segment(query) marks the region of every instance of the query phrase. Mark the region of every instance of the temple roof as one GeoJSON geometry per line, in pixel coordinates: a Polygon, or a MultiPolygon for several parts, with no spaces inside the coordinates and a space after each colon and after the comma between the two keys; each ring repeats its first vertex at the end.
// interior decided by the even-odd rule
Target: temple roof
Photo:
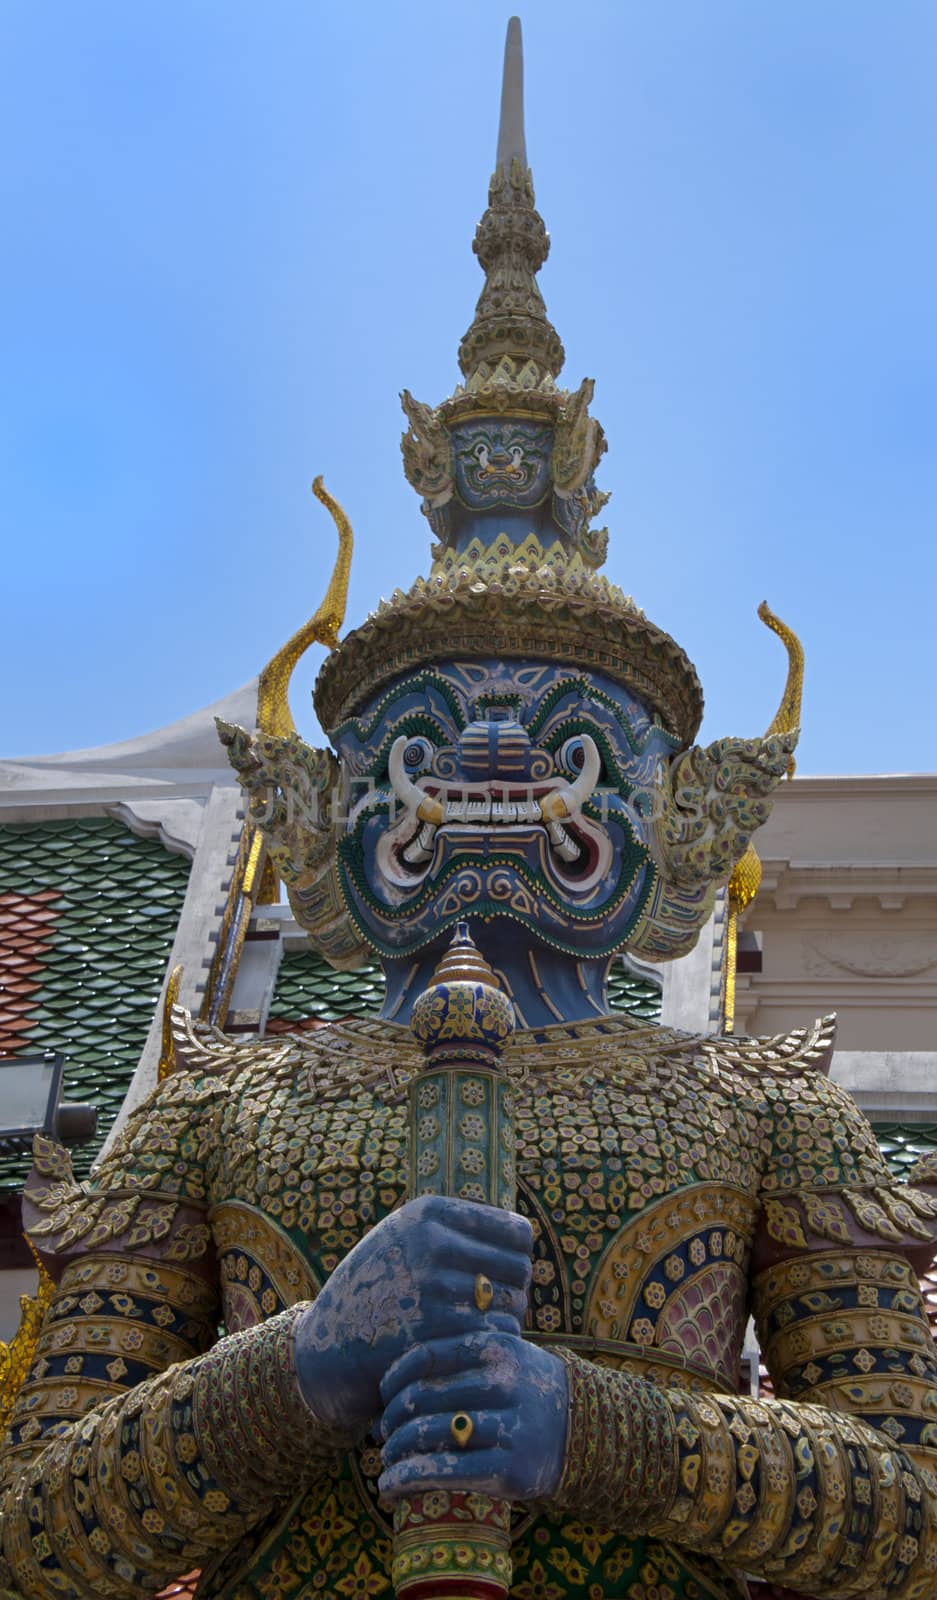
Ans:
{"type": "Polygon", "coordinates": [[[0,760],[0,805],[19,804],[53,788],[61,798],[71,801],[106,791],[109,799],[151,788],[172,787],[177,795],[185,785],[201,788],[212,781],[232,784],[233,779],[217,736],[215,716],[254,727],[256,717],[258,677],[213,703],[153,731],[110,744],[57,753],[0,760]]]}
{"type": "MultiPolygon", "coordinates": [[[[0,1058],[58,1051],[66,1056],[63,1099],[93,1103],[99,1111],[95,1139],[75,1148],[75,1169],[83,1176],[120,1108],[143,1046],[160,993],[187,886],[190,861],[166,849],[158,840],[139,837],[113,818],[87,817],[0,825],[0,1058]]],[[[0,1157],[0,1187],[21,1184],[32,1160],[27,1147],[0,1157]]]]}

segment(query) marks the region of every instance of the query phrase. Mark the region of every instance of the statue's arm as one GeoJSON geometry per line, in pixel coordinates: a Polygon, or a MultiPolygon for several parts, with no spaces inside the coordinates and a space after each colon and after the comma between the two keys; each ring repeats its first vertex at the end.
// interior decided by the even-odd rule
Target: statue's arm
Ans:
{"type": "MultiPolygon", "coordinates": [[[[830,1600],[847,1594],[903,1600],[934,1595],[937,1578],[937,1478],[918,1452],[906,1449],[887,1430],[804,1395],[798,1402],[665,1390],[633,1373],[607,1370],[566,1351],[562,1356],[500,1335],[481,1335],[472,1347],[453,1341],[406,1355],[385,1382],[385,1471],[380,1487],[389,1496],[428,1489],[466,1489],[544,1504],[546,1509],[604,1529],[655,1536],[714,1558],[722,1565],[830,1600]],[[450,1416],[460,1408],[472,1415],[474,1430],[468,1447],[456,1453],[446,1435],[450,1416]]],[[[917,1375],[892,1345],[876,1349],[864,1343],[911,1416],[918,1421],[917,1375]]]]}
{"type": "Polygon", "coordinates": [[[217,1341],[217,1278],[207,1217],[215,1117],[224,1084],[182,1076],[170,1080],[136,1116],[88,1191],[75,1184],[65,1152],[49,1144],[39,1147],[23,1210],[30,1236],[57,1283],[29,1374],[13,1411],[0,1465],[0,1583],[25,1596],[151,1596],[168,1581],[198,1566],[207,1568],[270,1506],[333,1455],[339,1434],[317,1422],[300,1394],[293,1363],[293,1335],[301,1306],[255,1329],[217,1341]]]}
{"type": "Polygon", "coordinates": [[[225,1191],[213,1173],[230,1135],[232,1088],[222,1077],[178,1075],[135,1117],[88,1192],[74,1183],[65,1151],[41,1147],[26,1208],[29,1233],[59,1283],[29,1377],[17,1404],[4,1454],[5,1485],[0,1492],[0,1586],[37,1600],[108,1595],[143,1600],[195,1566],[207,1572],[274,1508],[331,1467],[337,1453],[359,1439],[380,1412],[379,1380],[405,1349],[438,1333],[463,1333],[481,1327],[519,1333],[530,1272],[530,1225],[507,1211],[488,1218],[471,1202],[430,1197],[411,1202],[379,1223],[339,1264],[314,1302],[301,1302],[266,1322],[217,1341],[217,1280],[208,1219],[213,1193],[225,1191]],[[491,1308],[482,1315],[476,1299],[479,1272],[491,1280],[491,1308]]]}
{"type": "Polygon", "coordinates": [[[607,1372],[573,1358],[569,1362],[570,1394],[569,1433],[556,1505],[598,1524],[654,1535],[711,1556],[724,1565],[820,1597],[890,1595],[904,1600],[933,1593],[937,1571],[937,1479],[919,1457],[858,1417],[805,1398],[795,1402],[662,1391],[628,1374],[607,1372]]]}
{"type": "Polygon", "coordinates": [[[804,1088],[796,1129],[803,1138],[793,1187],[787,1143],[780,1141],[777,1169],[767,1173],[762,1220],[755,1243],[754,1311],[777,1398],[762,1400],[661,1388],[630,1372],[606,1370],[567,1352],[561,1358],[532,1344],[481,1336],[468,1346],[411,1351],[384,1380],[385,1471],[381,1488],[391,1494],[435,1487],[473,1487],[541,1503],[598,1526],[659,1537],[714,1557],[720,1564],[829,1600],[848,1594],[922,1600],[937,1593],[937,1358],[916,1276],[933,1256],[937,1192],[898,1188],[887,1174],[864,1118],[830,1086],[813,1104],[804,1088]],[[471,1444],[460,1456],[447,1447],[445,1417],[460,1406],[476,1418],[471,1444]],[[840,1140],[852,1151],[849,1181],[835,1163],[840,1140]],[[816,1136],[818,1163],[812,1173],[810,1144],[816,1136]],[[557,1368],[566,1376],[560,1407],[557,1368]]]}
{"type": "Polygon", "coordinates": [[[61,1432],[13,1476],[2,1502],[3,1555],[8,1577],[23,1595],[45,1600],[64,1594],[90,1600],[105,1594],[143,1600],[194,1567],[209,1568],[276,1504],[326,1468],[349,1439],[326,1429],[305,1406],[296,1377],[293,1353],[295,1328],[306,1307],[299,1305],[258,1326],[220,1340],[206,1355],[178,1364],[99,1405],[61,1432]]]}

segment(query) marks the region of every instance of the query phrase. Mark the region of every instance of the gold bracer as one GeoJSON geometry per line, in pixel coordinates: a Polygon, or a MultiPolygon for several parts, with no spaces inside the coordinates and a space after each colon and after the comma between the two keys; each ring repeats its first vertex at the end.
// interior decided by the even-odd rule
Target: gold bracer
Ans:
{"type": "Polygon", "coordinates": [[[586,1523],[632,1534],[647,1534],[716,1559],[720,1565],[829,1600],[848,1595],[918,1600],[934,1595],[937,1582],[937,1479],[888,1436],[857,1418],[813,1404],[663,1390],[627,1372],[612,1372],[565,1354],[570,1377],[570,1416],[566,1466],[556,1506],[586,1523]]]}
{"type": "Polygon", "coordinates": [[[937,1356],[917,1275],[907,1260],[884,1251],[863,1250],[804,1254],[761,1273],[754,1283],[754,1306],[760,1341],[778,1393],[793,1401],[808,1400],[838,1412],[853,1412],[913,1459],[925,1478],[937,1485],[937,1356]]]}
{"type": "Polygon", "coordinates": [[[556,1350],[566,1364],[570,1389],[569,1424],[564,1472],[556,1498],[556,1507],[602,1527],[637,1528],[670,1507],[677,1487],[677,1445],[673,1416],[665,1391],[635,1373],[602,1369],[566,1350],[556,1350]]]}
{"type": "Polygon", "coordinates": [[[3,1443],[1,1483],[5,1484],[40,1453],[51,1437],[63,1434],[88,1411],[170,1366],[199,1354],[213,1342],[217,1328],[217,1291],[190,1268],[136,1259],[118,1252],[91,1255],[71,1263],[65,1270],[45,1318],[26,1381],[14,1404],[3,1443]]]}
{"type": "Polygon", "coordinates": [[[293,1361],[294,1329],[304,1307],[300,1304],[258,1326],[223,1339],[206,1354],[156,1375],[77,1420],[45,1447],[7,1492],[0,1511],[3,1558],[0,1582],[18,1588],[25,1597],[65,1593],[91,1600],[107,1595],[133,1600],[196,1567],[210,1572],[243,1535],[277,1504],[322,1474],[350,1441],[321,1425],[302,1402],[293,1361]]]}

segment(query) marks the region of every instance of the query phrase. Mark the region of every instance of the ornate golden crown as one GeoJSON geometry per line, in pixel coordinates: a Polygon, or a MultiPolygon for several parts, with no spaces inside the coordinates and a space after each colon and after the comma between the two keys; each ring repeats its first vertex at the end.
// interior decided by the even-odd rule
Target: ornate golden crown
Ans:
{"type": "Polygon", "coordinates": [[[570,393],[555,383],[565,358],[562,342],[549,320],[536,276],[549,251],[549,237],[536,207],[524,140],[522,62],[518,24],[508,34],[496,168],[473,246],[486,276],[473,321],[458,349],[463,382],[438,408],[419,403],[405,390],[402,398],[409,425],[402,442],[405,472],[438,536],[431,573],[384,602],[336,647],[320,671],[314,696],[322,726],[332,730],[388,681],[429,660],[469,656],[550,659],[605,673],[634,691],[681,741],[691,742],[702,716],[702,692],[694,667],[673,639],[646,618],[633,600],[595,571],[604,558],[607,534],[588,525],[608,497],[596,490],[591,477],[606,447],[602,427],[589,413],[592,380],[570,393]],[[549,431],[549,477],[556,514],[548,535],[542,527],[503,532],[494,513],[482,538],[463,526],[460,536],[447,538],[447,508],[458,504],[453,434],[485,417],[537,424],[549,431]]]}
{"type": "Polygon", "coordinates": [[[691,662],[671,637],[652,623],[623,591],[589,568],[576,552],[569,556],[558,544],[546,551],[533,534],[518,546],[507,538],[465,550],[462,555],[443,550],[426,578],[418,578],[406,593],[398,591],[346,637],[324,662],[315,687],[315,705],[324,727],[333,728],[358,709],[381,685],[425,662],[478,656],[566,661],[578,667],[600,671],[625,685],[657,712],[665,726],[687,744],[692,740],[702,716],[703,692],[691,662]]]}

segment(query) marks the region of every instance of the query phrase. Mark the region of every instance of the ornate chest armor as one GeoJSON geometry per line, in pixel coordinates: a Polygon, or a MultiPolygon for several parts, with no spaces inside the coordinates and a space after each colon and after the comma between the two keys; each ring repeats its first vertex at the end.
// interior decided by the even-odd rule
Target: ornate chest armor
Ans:
{"type": "MultiPolygon", "coordinates": [[[[819,1070],[829,1052],[829,1029],[771,1041],[704,1041],[616,1019],[520,1035],[505,1060],[515,1093],[519,1205],[528,1214],[536,1235],[528,1336],[571,1350],[604,1367],[641,1373],[673,1394],[732,1396],[748,1311],[748,1285],[754,1273],[754,1307],[776,1349],[783,1348],[797,1269],[771,1270],[771,1255],[782,1253],[793,1228],[800,1240],[804,1294],[852,1235],[878,1228],[880,1250],[898,1209],[920,1238],[933,1226],[919,1213],[937,1210],[919,1191],[909,1199],[893,1189],[870,1132],[819,1070]]],[[[101,1177],[97,1196],[59,1182],[34,1185],[32,1237],[50,1255],[66,1258],[61,1292],[36,1368],[40,1380],[14,1417],[13,1439],[21,1451],[61,1417],[62,1383],[75,1350],[94,1347],[95,1328],[113,1330],[100,1346],[112,1392],[163,1364],[173,1348],[170,1316],[201,1315],[207,1343],[211,1289],[204,1277],[200,1304],[192,1302],[191,1272],[160,1271],[163,1312],[146,1319],[163,1343],[137,1342],[138,1367],[115,1355],[117,1330],[135,1329],[143,1318],[144,1279],[119,1278],[129,1239],[154,1232],[156,1214],[182,1263],[212,1269],[226,1332],[238,1332],[309,1298],[364,1232],[403,1200],[409,1153],[404,1090],[418,1057],[405,1031],[382,1023],[338,1025],[309,1036],[236,1046],[209,1031],[182,1027],[182,1071],[137,1115],[101,1177]],[[92,1281],[111,1273],[122,1301],[103,1318],[92,1281]]],[[[238,1544],[206,1593],[390,1593],[390,1520],[378,1502],[379,1448],[369,1440],[238,1544]]],[[[737,1580],[704,1555],[689,1555],[669,1540],[604,1533],[580,1519],[515,1511],[513,1595],[637,1595],[653,1578],[675,1595],[729,1596],[737,1580]]],[[[827,1330],[800,1351],[792,1327],[782,1365],[805,1355],[813,1357],[813,1389],[825,1374],[836,1381],[836,1339],[827,1330]]],[[[900,1328],[893,1312],[885,1317],[892,1335],[904,1343],[918,1327],[910,1270],[901,1285],[894,1266],[882,1275],[901,1294],[908,1313],[900,1328]]],[[[100,1378],[71,1398],[76,1413],[99,1398],[100,1378]]],[[[811,1388],[803,1358],[791,1367],[792,1381],[811,1388]]],[[[875,1286],[874,1258],[867,1274],[864,1301],[875,1286]]],[[[933,1382],[933,1359],[925,1360],[921,1381],[933,1382]]],[[[847,1342],[862,1334],[853,1321],[844,1329],[847,1342]]]]}

